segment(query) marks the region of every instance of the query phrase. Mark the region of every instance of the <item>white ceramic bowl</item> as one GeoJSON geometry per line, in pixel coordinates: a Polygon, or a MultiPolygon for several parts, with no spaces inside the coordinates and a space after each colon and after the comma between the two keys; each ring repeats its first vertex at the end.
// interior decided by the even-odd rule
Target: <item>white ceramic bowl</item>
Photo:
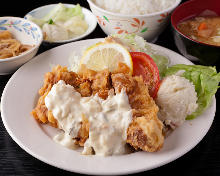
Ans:
{"type": "Polygon", "coordinates": [[[0,59],[0,75],[3,75],[12,73],[15,71],[22,65],[31,59],[35,56],[43,39],[43,35],[41,29],[35,24],[23,18],[15,17],[0,17],[0,31],[7,30],[11,32],[14,38],[18,40],[23,44],[33,45],[33,47],[29,50],[17,56],[12,57],[4,59],[0,59]]]}
{"type": "MultiPolygon", "coordinates": [[[[81,35],[68,40],[64,40],[55,42],[49,42],[44,40],[43,43],[46,44],[62,44],[75,41],[83,38],[87,36],[94,31],[97,25],[97,21],[95,17],[91,11],[83,7],[82,6],[82,11],[84,15],[86,21],[88,25],[88,27],[87,31],[83,34],[81,35]]],[[[28,14],[36,18],[41,18],[48,14],[57,4],[52,4],[48,5],[42,6],[31,11],[24,16],[25,19],[28,14]]],[[[69,8],[73,8],[77,5],[71,4],[63,4],[67,7],[69,8]]]]}
{"type": "Polygon", "coordinates": [[[103,9],[99,7],[91,0],[87,0],[89,4],[92,11],[96,17],[100,26],[104,32],[108,35],[112,34],[129,33],[134,33],[145,38],[147,41],[152,42],[156,41],[157,38],[162,32],[165,28],[169,21],[171,12],[180,4],[181,0],[176,0],[175,4],[169,8],[164,10],[163,11],[150,14],[142,15],[127,15],[110,12],[103,9]]]}

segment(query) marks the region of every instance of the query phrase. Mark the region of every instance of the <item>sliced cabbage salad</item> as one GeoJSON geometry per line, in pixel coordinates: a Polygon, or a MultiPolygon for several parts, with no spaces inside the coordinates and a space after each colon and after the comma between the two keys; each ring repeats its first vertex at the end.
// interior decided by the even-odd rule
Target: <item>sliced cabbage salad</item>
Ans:
{"type": "Polygon", "coordinates": [[[33,16],[29,14],[25,17],[29,20],[35,23],[41,27],[43,32],[45,33],[44,39],[50,42],[55,42],[59,41],[66,40],[79,36],[86,32],[88,28],[88,24],[86,22],[84,18],[84,14],[82,13],[82,9],[80,5],[78,4],[73,8],[66,7],[63,3],[59,3],[46,15],[42,18],[36,18],[33,16]]]}

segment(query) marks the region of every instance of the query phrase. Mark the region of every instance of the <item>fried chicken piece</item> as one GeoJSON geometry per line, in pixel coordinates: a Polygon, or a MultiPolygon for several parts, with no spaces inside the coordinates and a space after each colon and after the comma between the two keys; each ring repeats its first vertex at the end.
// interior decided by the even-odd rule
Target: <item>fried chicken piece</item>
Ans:
{"type": "Polygon", "coordinates": [[[44,83],[43,87],[39,90],[39,93],[41,96],[45,94],[45,93],[50,91],[53,85],[57,83],[60,79],[61,80],[65,81],[66,84],[72,85],[75,89],[79,90],[80,85],[83,81],[82,80],[79,76],[79,75],[73,72],[69,72],[67,68],[68,67],[63,67],[59,65],[55,67],[54,67],[51,72],[46,73],[44,79],[44,83]]]}
{"type": "MultiPolygon", "coordinates": [[[[110,72],[106,70],[100,71],[102,72],[97,72],[84,68],[82,74],[77,74],[73,72],[68,71],[66,67],[62,67],[58,65],[52,69],[52,72],[49,72],[45,74],[44,82],[43,86],[39,91],[40,98],[39,99],[35,108],[36,109],[33,109],[31,113],[39,122],[43,123],[47,123],[49,122],[51,126],[57,127],[57,122],[52,113],[52,112],[48,111],[48,110],[45,104],[45,98],[53,86],[55,84],[60,80],[66,81],[64,82],[74,87],[83,97],[87,97],[92,95],[98,93],[99,97],[105,99],[108,97],[108,93],[111,88],[110,79],[110,72]]],[[[84,117],[82,117],[82,124],[77,136],[76,140],[76,144],[83,146],[85,142],[89,135],[89,124],[88,120],[84,117]]]]}
{"type": "Polygon", "coordinates": [[[111,86],[110,77],[110,73],[107,68],[103,70],[98,72],[88,69],[87,69],[85,65],[81,65],[81,67],[79,71],[79,75],[83,78],[81,79],[88,79],[92,83],[91,87],[92,89],[93,95],[98,94],[99,97],[103,99],[106,99],[108,96],[109,91],[112,87],[111,86]]]}
{"type": "Polygon", "coordinates": [[[47,123],[49,122],[52,126],[57,127],[57,123],[51,112],[48,112],[48,110],[45,104],[45,98],[51,89],[53,85],[57,83],[60,80],[64,80],[67,84],[71,85],[83,96],[91,96],[92,93],[91,84],[88,80],[82,80],[77,74],[73,72],[69,72],[66,67],[62,67],[58,65],[52,69],[52,72],[49,72],[45,74],[44,82],[43,86],[39,91],[40,98],[39,99],[35,108],[31,113],[37,120],[43,123],[47,123]]]}
{"type": "MultiPolygon", "coordinates": [[[[91,83],[92,94],[94,95],[97,94],[100,98],[105,99],[108,97],[110,91],[114,91],[111,85],[110,76],[110,72],[106,69],[99,72],[94,71],[89,69],[87,69],[85,65],[82,65],[79,71],[79,74],[83,80],[89,80],[91,83]]],[[[85,141],[88,139],[89,135],[89,122],[87,118],[83,116],[82,119],[82,124],[80,129],[79,130],[78,135],[76,139],[76,144],[81,145],[79,146],[84,146],[85,141]]]]}
{"type": "MultiPolygon", "coordinates": [[[[49,121],[48,118],[48,110],[45,104],[44,100],[48,93],[49,92],[45,92],[45,94],[44,94],[39,98],[36,106],[35,109],[33,109],[31,113],[34,118],[39,121],[43,123],[47,123],[49,121]]],[[[57,126],[56,121],[55,119],[51,118],[52,119],[51,121],[51,125],[56,127],[57,126]]]]}
{"type": "Polygon", "coordinates": [[[133,115],[134,117],[145,116],[145,114],[152,113],[157,114],[158,110],[159,110],[153,99],[150,97],[147,86],[144,83],[142,78],[140,77],[133,77],[128,74],[119,73],[117,74],[112,74],[111,78],[112,80],[112,84],[116,92],[121,92],[121,89],[125,89],[129,99],[129,102],[133,110],[133,115]]]}
{"type": "Polygon", "coordinates": [[[129,102],[133,110],[133,120],[129,126],[127,133],[127,142],[136,149],[140,149],[145,151],[152,152],[158,151],[163,145],[164,139],[162,132],[163,126],[162,122],[158,119],[157,114],[158,110],[159,110],[153,99],[150,97],[147,86],[144,83],[142,77],[133,77],[127,74],[118,73],[116,74],[112,74],[111,78],[112,80],[112,84],[116,92],[120,92],[123,89],[125,89],[129,99],[129,102]]]}
{"type": "Polygon", "coordinates": [[[158,149],[162,148],[164,140],[164,137],[162,133],[163,126],[160,120],[155,118],[156,117],[151,115],[153,114],[148,114],[148,116],[144,116],[138,117],[134,119],[133,120],[128,129],[127,136],[127,142],[137,150],[140,149],[144,151],[150,152],[154,152],[160,150],[158,149]]]}
{"type": "Polygon", "coordinates": [[[84,144],[89,137],[89,122],[87,118],[83,115],[82,116],[81,128],[79,129],[77,138],[74,140],[76,140],[76,144],[80,146],[84,146],[84,144]]]}
{"type": "MultiPolygon", "coordinates": [[[[85,67],[82,67],[79,74],[73,72],[69,72],[66,67],[57,66],[50,72],[45,75],[44,85],[39,91],[40,97],[37,104],[36,108],[32,112],[33,116],[41,122],[45,123],[50,122],[51,125],[57,127],[56,120],[53,116],[52,112],[48,111],[45,105],[44,100],[54,84],[55,84],[60,80],[64,80],[68,84],[72,85],[82,96],[90,96],[98,93],[99,97],[105,99],[108,97],[109,91],[119,92],[123,89],[125,89],[129,99],[129,102],[133,110],[133,120],[128,129],[127,134],[127,142],[136,149],[140,149],[151,152],[159,150],[163,144],[164,138],[162,134],[162,129],[163,125],[157,117],[158,108],[153,99],[149,95],[147,86],[144,83],[141,77],[133,77],[129,75],[130,71],[128,67],[124,64],[119,64],[118,68],[115,72],[111,74],[108,70],[97,72],[90,70],[85,67]]],[[[82,124],[80,130],[78,131],[78,135],[75,139],[77,145],[83,146],[85,142],[89,136],[89,122],[87,118],[83,116],[82,119],[82,124]]]]}

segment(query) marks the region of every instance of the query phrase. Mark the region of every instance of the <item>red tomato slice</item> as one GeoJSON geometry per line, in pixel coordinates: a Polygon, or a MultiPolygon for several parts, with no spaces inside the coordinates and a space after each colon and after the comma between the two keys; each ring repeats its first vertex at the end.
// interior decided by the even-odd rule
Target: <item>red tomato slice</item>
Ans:
{"type": "Polygon", "coordinates": [[[157,93],[159,88],[160,80],[158,67],[150,56],[142,52],[130,52],[132,58],[133,64],[133,75],[136,76],[142,76],[142,77],[144,81],[147,85],[149,90],[149,93],[152,98],[156,98],[157,93]]]}

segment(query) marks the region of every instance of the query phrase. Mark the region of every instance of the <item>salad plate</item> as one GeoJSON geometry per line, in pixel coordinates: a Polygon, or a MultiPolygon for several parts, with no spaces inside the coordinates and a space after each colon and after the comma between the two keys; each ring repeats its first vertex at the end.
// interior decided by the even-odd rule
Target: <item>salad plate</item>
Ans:
{"type": "MultiPolygon", "coordinates": [[[[30,113],[37,103],[39,89],[43,84],[44,73],[51,71],[51,66],[59,64],[63,66],[69,66],[68,59],[73,51],[75,54],[80,56],[82,51],[87,47],[103,40],[104,39],[90,39],[92,40],[87,40],[70,43],[49,50],[37,56],[29,62],[22,66],[11,78],[4,89],[1,100],[2,120],[6,129],[12,138],[21,148],[34,157],[42,161],[51,165],[68,171],[86,174],[99,175],[113,175],[135,173],[148,170],[162,166],[182,156],[193,148],[201,141],[208,131],[214,119],[216,108],[216,101],[214,96],[211,103],[204,113],[193,120],[187,120],[183,125],[179,127],[166,138],[163,147],[160,151],[153,153],[143,152],[141,151],[129,154],[114,156],[104,157],[92,155],[93,156],[84,156],[77,150],[71,150],[60,145],[54,142],[52,138],[57,133],[57,129],[52,128],[48,125],[44,125],[40,124],[32,117],[30,113]]],[[[180,55],[168,49],[152,44],[150,44],[155,51],[156,49],[159,53],[169,57],[170,61],[170,65],[179,64],[184,64],[191,65],[192,63],[180,55]]]]}
{"type": "MultiPolygon", "coordinates": [[[[64,40],[59,41],[51,42],[45,40],[44,39],[43,44],[49,45],[50,44],[61,44],[75,41],[83,38],[87,36],[92,33],[95,29],[97,25],[97,21],[96,18],[91,11],[86,8],[82,7],[82,12],[84,16],[84,19],[88,25],[88,28],[85,33],[84,33],[80,35],[70,39],[64,40]]],[[[48,5],[42,6],[32,10],[33,11],[28,12],[24,17],[26,19],[28,19],[28,15],[33,17],[37,19],[41,19],[42,18],[52,11],[53,9],[57,7],[58,4],[52,4],[48,5]]],[[[63,5],[68,8],[74,8],[77,6],[73,4],[68,4],[64,3],[63,5]]]]}

